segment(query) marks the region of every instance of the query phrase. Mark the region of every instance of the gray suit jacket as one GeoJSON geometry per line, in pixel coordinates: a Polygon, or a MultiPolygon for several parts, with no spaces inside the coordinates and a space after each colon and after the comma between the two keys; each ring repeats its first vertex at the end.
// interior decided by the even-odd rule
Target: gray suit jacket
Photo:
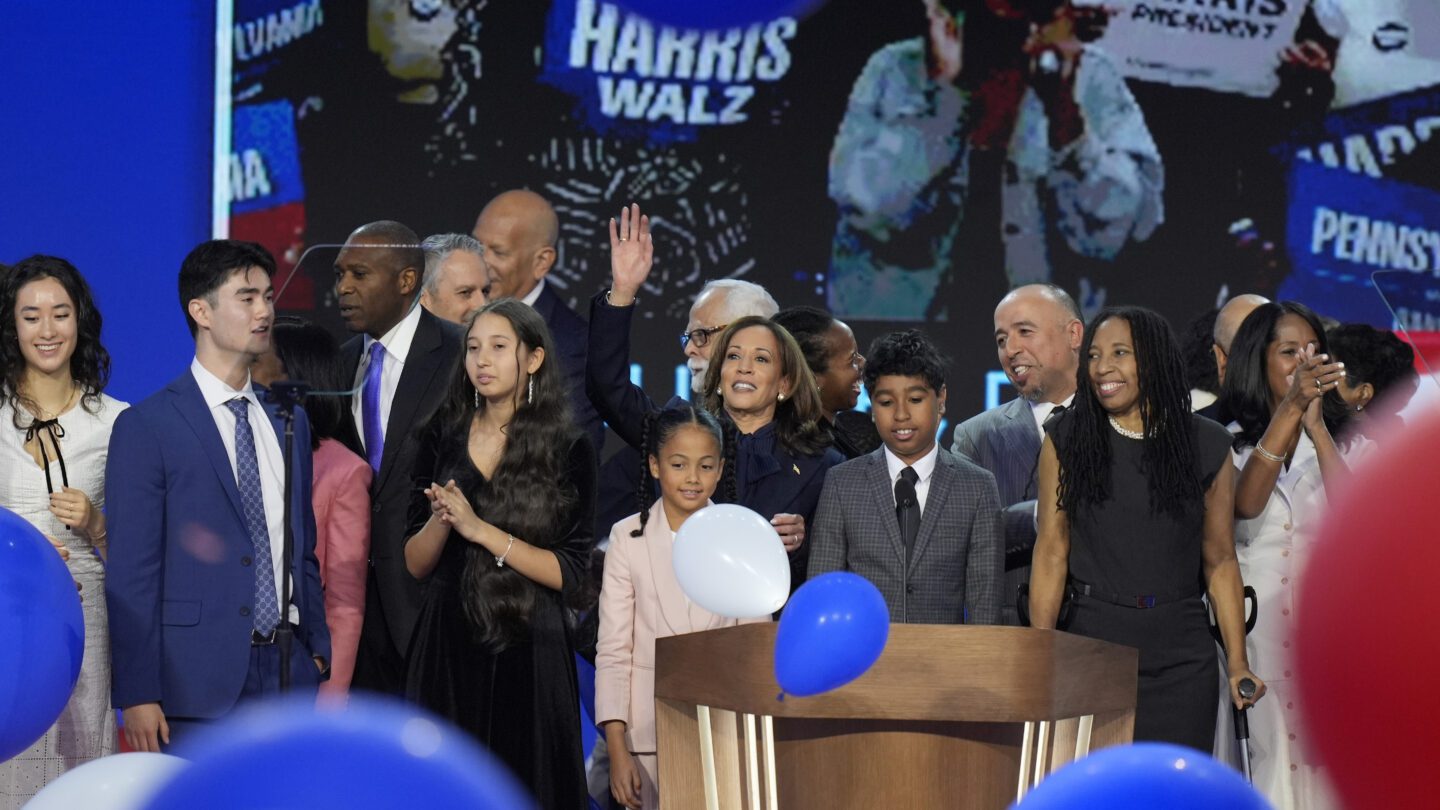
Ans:
{"type": "Polygon", "coordinates": [[[948,624],[997,624],[1000,618],[1003,555],[998,494],[992,474],[940,448],[908,567],[895,507],[894,493],[882,448],[829,469],[811,529],[809,577],[841,569],[864,576],[877,586],[888,604],[892,622],[948,624]]]}
{"type": "Polygon", "coordinates": [[[1018,587],[1028,582],[1030,564],[1036,537],[1034,514],[1036,491],[1035,475],[1041,442],[1028,402],[1018,397],[1010,401],[973,417],[955,427],[953,451],[987,470],[995,477],[1001,502],[1005,545],[1004,624],[1015,625],[1020,623],[1014,607],[1018,587]]]}

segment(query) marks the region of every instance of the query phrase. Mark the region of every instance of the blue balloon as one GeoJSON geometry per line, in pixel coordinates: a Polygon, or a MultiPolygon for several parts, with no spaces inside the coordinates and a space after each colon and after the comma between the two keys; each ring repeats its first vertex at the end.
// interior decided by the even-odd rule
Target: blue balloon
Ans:
{"type": "Polygon", "coordinates": [[[412,705],[386,698],[354,695],[346,709],[316,708],[313,696],[273,700],[257,704],[177,745],[176,755],[193,763],[155,794],[145,810],[249,810],[255,808],[463,808],[489,810],[535,807],[533,802],[505,766],[462,731],[412,705]]]}
{"type": "MultiPolygon", "coordinates": [[[[0,507],[0,761],[4,761],[27,749],[48,730],[64,710],[78,678],[85,647],[83,614],[74,579],[54,547],[32,524],[10,511],[0,507]]],[[[87,599],[104,599],[103,592],[87,595],[87,599]]]]}
{"type": "Polygon", "coordinates": [[[1234,770],[1197,750],[1170,744],[1139,743],[1132,745],[1106,748],[1065,766],[1048,777],[1019,803],[1011,807],[1026,810],[1068,810],[1093,807],[1111,810],[1211,810],[1216,807],[1231,810],[1268,810],[1270,804],[1234,770]]]}
{"type": "Polygon", "coordinates": [[[887,641],[889,629],[889,610],[879,590],[864,577],[849,572],[831,572],[809,580],[792,595],[781,616],[775,643],[775,675],[785,694],[805,696],[826,692],[848,683],[865,673],[881,655],[887,641]]]}
{"type": "Polygon", "coordinates": [[[615,4],[655,23],[682,29],[717,30],[746,27],[753,24],[770,22],[785,17],[799,18],[821,4],[824,0],[615,0],[615,4]]]}

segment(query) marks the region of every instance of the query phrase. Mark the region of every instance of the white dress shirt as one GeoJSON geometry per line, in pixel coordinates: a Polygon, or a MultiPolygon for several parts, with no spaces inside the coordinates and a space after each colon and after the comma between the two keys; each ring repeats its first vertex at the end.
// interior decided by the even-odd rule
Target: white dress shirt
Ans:
{"type": "Polygon", "coordinates": [[[1044,437],[1044,431],[1043,426],[1045,421],[1051,413],[1058,405],[1068,408],[1072,405],[1074,397],[1073,393],[1061,403],[1042,402],[1038,403],[1032,402],[1030,403],[1031,412],[1036,424],[1037,429],[1041,435],[1042,441],[1044,437]]]}
{"type": "Polygon", "coordinates": [[[546,286],[545,278],[542,277],[537,284],[533,287],[529,293],[522,297],[521,302],[533,308],[536,302],[546,286]]]}
{"type": "Polygon", "coordinates": [[[900,478],[900,474],[906,466],[912,466],[919,477],[915,485],[917,499],[922,515],[925,507],[929,486],[937,461],[939,449],[938,441],[928,453],[913,464],[908,465],[892,453],[889,447],[883,447],[889,475],[891,482],[891,490],[893,499],[894,485],[900,478]]]}
{"type": "MultiPolygon", "coordinates": [[[[385,350],[381,382],[380,421],[382,437],[386,435],[392,404],[420,318],[421,307],[415,304],[403,319],[379,339],[385,350]]],[[[368,371],[371,347],[376,340],[367,334],[363,342],[361,359],[354,382],[355,394],[352,398],[352,412],[362,446],[364,442],[364,404],[363,387],[368,371]]]]}
{"type": "MultiPolygon", "coordinates": [[[[237,398],[244,398],[249,403],[248,418],[254,438],[258,469],[261,480],[267,532],[270,542],[272,567],[276,582],[275,593],[279,596],[283,557],[283,485],[284,477],[283,454],[279,438],[268,415],[260,404],[248,377],[241,389],[234,389],[201,365],[197,357],[192,362],[191,371],[219,433],[238,487],[238,469],[236,463],[236,418],[226,403],[237,398]]],[[[299,612],[292,600],[289,610],[289,621],[299,624],[299,612]]],[[[296,587],[292,580],[292,597],[296,587]]]]}

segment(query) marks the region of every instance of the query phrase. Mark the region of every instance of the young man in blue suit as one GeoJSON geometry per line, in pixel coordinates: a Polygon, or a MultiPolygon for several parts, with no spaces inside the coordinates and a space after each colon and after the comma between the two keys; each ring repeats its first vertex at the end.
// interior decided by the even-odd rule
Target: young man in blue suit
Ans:
{"type": "Polygon", "coordinates": [[[269,348],[274,315],[273,258],[257,244],[217,239],[197,246],[183,261],[179,278],[180,301],[196,345],[192,366],[164,389],[121,414],[112,431],[106,477],[108,531],[112,550],[106,584],[113,667],[113,704],[121,709],[127,742],[138,751],[159,751],[187,728],[223,717],[240,702],[278,693],[281,663],[276,629],[294,628],[290,681],[295,692],[314,694],[331,654],[315,548],[309,429],[303,413],[296,413],[293,458],[291,601],[280,605],[284,523],[282,425],[275,408],[250,382],[249,362],[269,348]]]}
{"type": "Polygon", "coordinates": [[[1004,554],[998,491],[993,474],[938,446],[936,436],[945,407],[944,361],[932,343],[916,329],[884,335],[871,345],[863,375],[882,448],[830,469],[815,514],[808,577],[842,569],[866,577],[881,591],[893,622],[940,624],[998,624],[1000,617],[1004,554]]]}

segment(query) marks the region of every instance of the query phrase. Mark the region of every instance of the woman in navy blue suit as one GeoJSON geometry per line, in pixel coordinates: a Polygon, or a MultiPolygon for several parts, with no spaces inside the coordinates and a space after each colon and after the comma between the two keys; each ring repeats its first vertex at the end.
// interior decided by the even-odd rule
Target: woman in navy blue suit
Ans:
{"type": "Polygon", "coordinates": [[[721,335],[713,351],[703,390],[705,407],[719,418],[724,429],[726,461],[720,499],[740,504],[772,518],[791,557],[794,585],[803,580],[808,561],[804,530],[812,521],[827,470],[845,459],[831,446],[831,436],[822,426],[823,411],[817,387],[795,339],[784,328],[767,319],[751,316],[732,322],[721,335]]]}
{"type": "MultiPolygon", "coordinates": [[[[725,433],[725,478],[715,496],[716,502],[737,503],[771,519],[791,558],[793,586],[803,581],[808,561],[805,539],[828,469],[844,460],[824,426],[825,413],[816,381],[796,340],[782,327],[766,318],[752,316],[732,320],[721,333],[710,338],[712,346],[702,392],[705,407],[720,420],[725,433]]],[[[634,205],[611,225],[612,264],[616,272],[633,278],[648,275],[653,253],[648,219],[634,205]]],[[[612,397],[613,404],[626,404],[617,433],[637,435],[647,410],[648,397],[612,397]]],[[[621,379],[613,385],[631,385],[621,379]]]]}

